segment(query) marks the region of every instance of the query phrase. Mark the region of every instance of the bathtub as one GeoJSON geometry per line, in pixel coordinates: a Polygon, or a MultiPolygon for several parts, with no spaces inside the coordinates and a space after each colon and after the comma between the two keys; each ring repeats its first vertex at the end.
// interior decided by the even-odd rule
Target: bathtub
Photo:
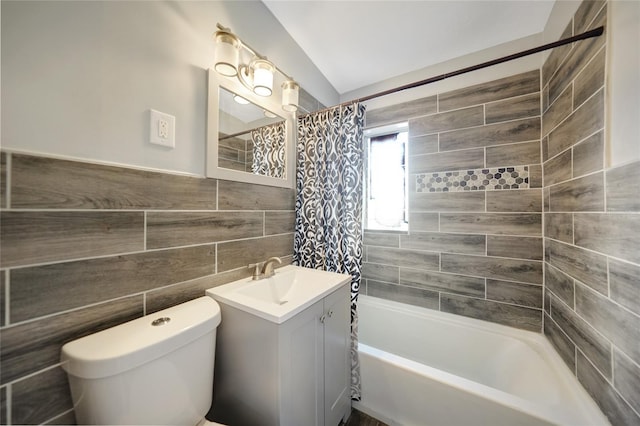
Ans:
{"type": "Polygon", "coordinates": [[[462,425],[503,425],[507,426],[524,425],[609,425],[608,421],[543,335],[500,325],[372,297],[360,295],[358,304],[359,324],[359,350],[362,392],[361,401],[353,403],[353,407],[391,425],[447,426],[462,425]]]}

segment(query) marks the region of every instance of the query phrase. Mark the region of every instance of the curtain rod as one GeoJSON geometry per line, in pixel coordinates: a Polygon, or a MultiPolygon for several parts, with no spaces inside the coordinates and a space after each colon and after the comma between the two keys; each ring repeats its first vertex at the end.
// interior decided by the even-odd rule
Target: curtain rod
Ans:
{"type": "MultiPolygon", "coordinates": [[[[387,95],[439,81],[466,73],[502,63],[530,55],[585,39],[601,36],[604,31],[604,25],[592,30],[567,38],[499,58],[432,77],[376,93],[341,103],[337,105],[319,110],[324,111],[339,106],[347,105],[356,102],[362,102],[387,95]]],[[[310,115],[309,113],[300,116],[310,115]]]]}

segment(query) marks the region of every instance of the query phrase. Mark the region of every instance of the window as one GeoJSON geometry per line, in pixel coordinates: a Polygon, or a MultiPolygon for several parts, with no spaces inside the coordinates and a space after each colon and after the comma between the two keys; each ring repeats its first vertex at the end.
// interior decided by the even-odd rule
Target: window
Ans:
{"type": "Polygon", "coordinates": [[[408,225],[407,155],[408,133],[407,123],[365,130],[365,139],[367,160],[365,174],[365,209],[365,229],[407,231],[408,225]]]}

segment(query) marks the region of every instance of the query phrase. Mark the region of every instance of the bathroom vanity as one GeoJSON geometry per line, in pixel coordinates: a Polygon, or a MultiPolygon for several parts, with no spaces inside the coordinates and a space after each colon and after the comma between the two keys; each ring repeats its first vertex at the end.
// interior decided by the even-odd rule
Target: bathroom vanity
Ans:
{"type": "Polygon", "coordinates": [[[350,303],[349,284],[351,276],[293,266],[277,269],[273,278],[254,281],[250,278],[207,290],[207,294],[217,300],[222,309],[222,322],[218,330],[214,383],[213,420],[232,425],[324,425],[337,426],[350,412],[350,303]]]}

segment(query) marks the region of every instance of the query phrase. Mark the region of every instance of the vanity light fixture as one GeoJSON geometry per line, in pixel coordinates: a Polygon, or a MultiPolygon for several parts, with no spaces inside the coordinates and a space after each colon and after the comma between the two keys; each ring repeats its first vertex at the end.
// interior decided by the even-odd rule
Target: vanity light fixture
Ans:
{"type": "Polygon", "coordinates": [[[220,74],[227,77],[237,77],[242,84],[257,95],[265,97],[271,96],[274,91],[274,82],[276,74],[282,75],[285,81],[281,84],[282,94],[282,109],[288,112],[294,112],[298,110],[299,86],[294,80],[279,69],[271,62],[248,46],[227,28],[217,23],[218,30],[214,36],[215,40],[216,58],[214,69],[220,74]]]}
{"type": "Polygon", "coordinates": [[[234,97],[233,98],[235,102],[242,105],[246,105],[250,103],[248,100],[238,95],[234,95],[234,97]]]}

